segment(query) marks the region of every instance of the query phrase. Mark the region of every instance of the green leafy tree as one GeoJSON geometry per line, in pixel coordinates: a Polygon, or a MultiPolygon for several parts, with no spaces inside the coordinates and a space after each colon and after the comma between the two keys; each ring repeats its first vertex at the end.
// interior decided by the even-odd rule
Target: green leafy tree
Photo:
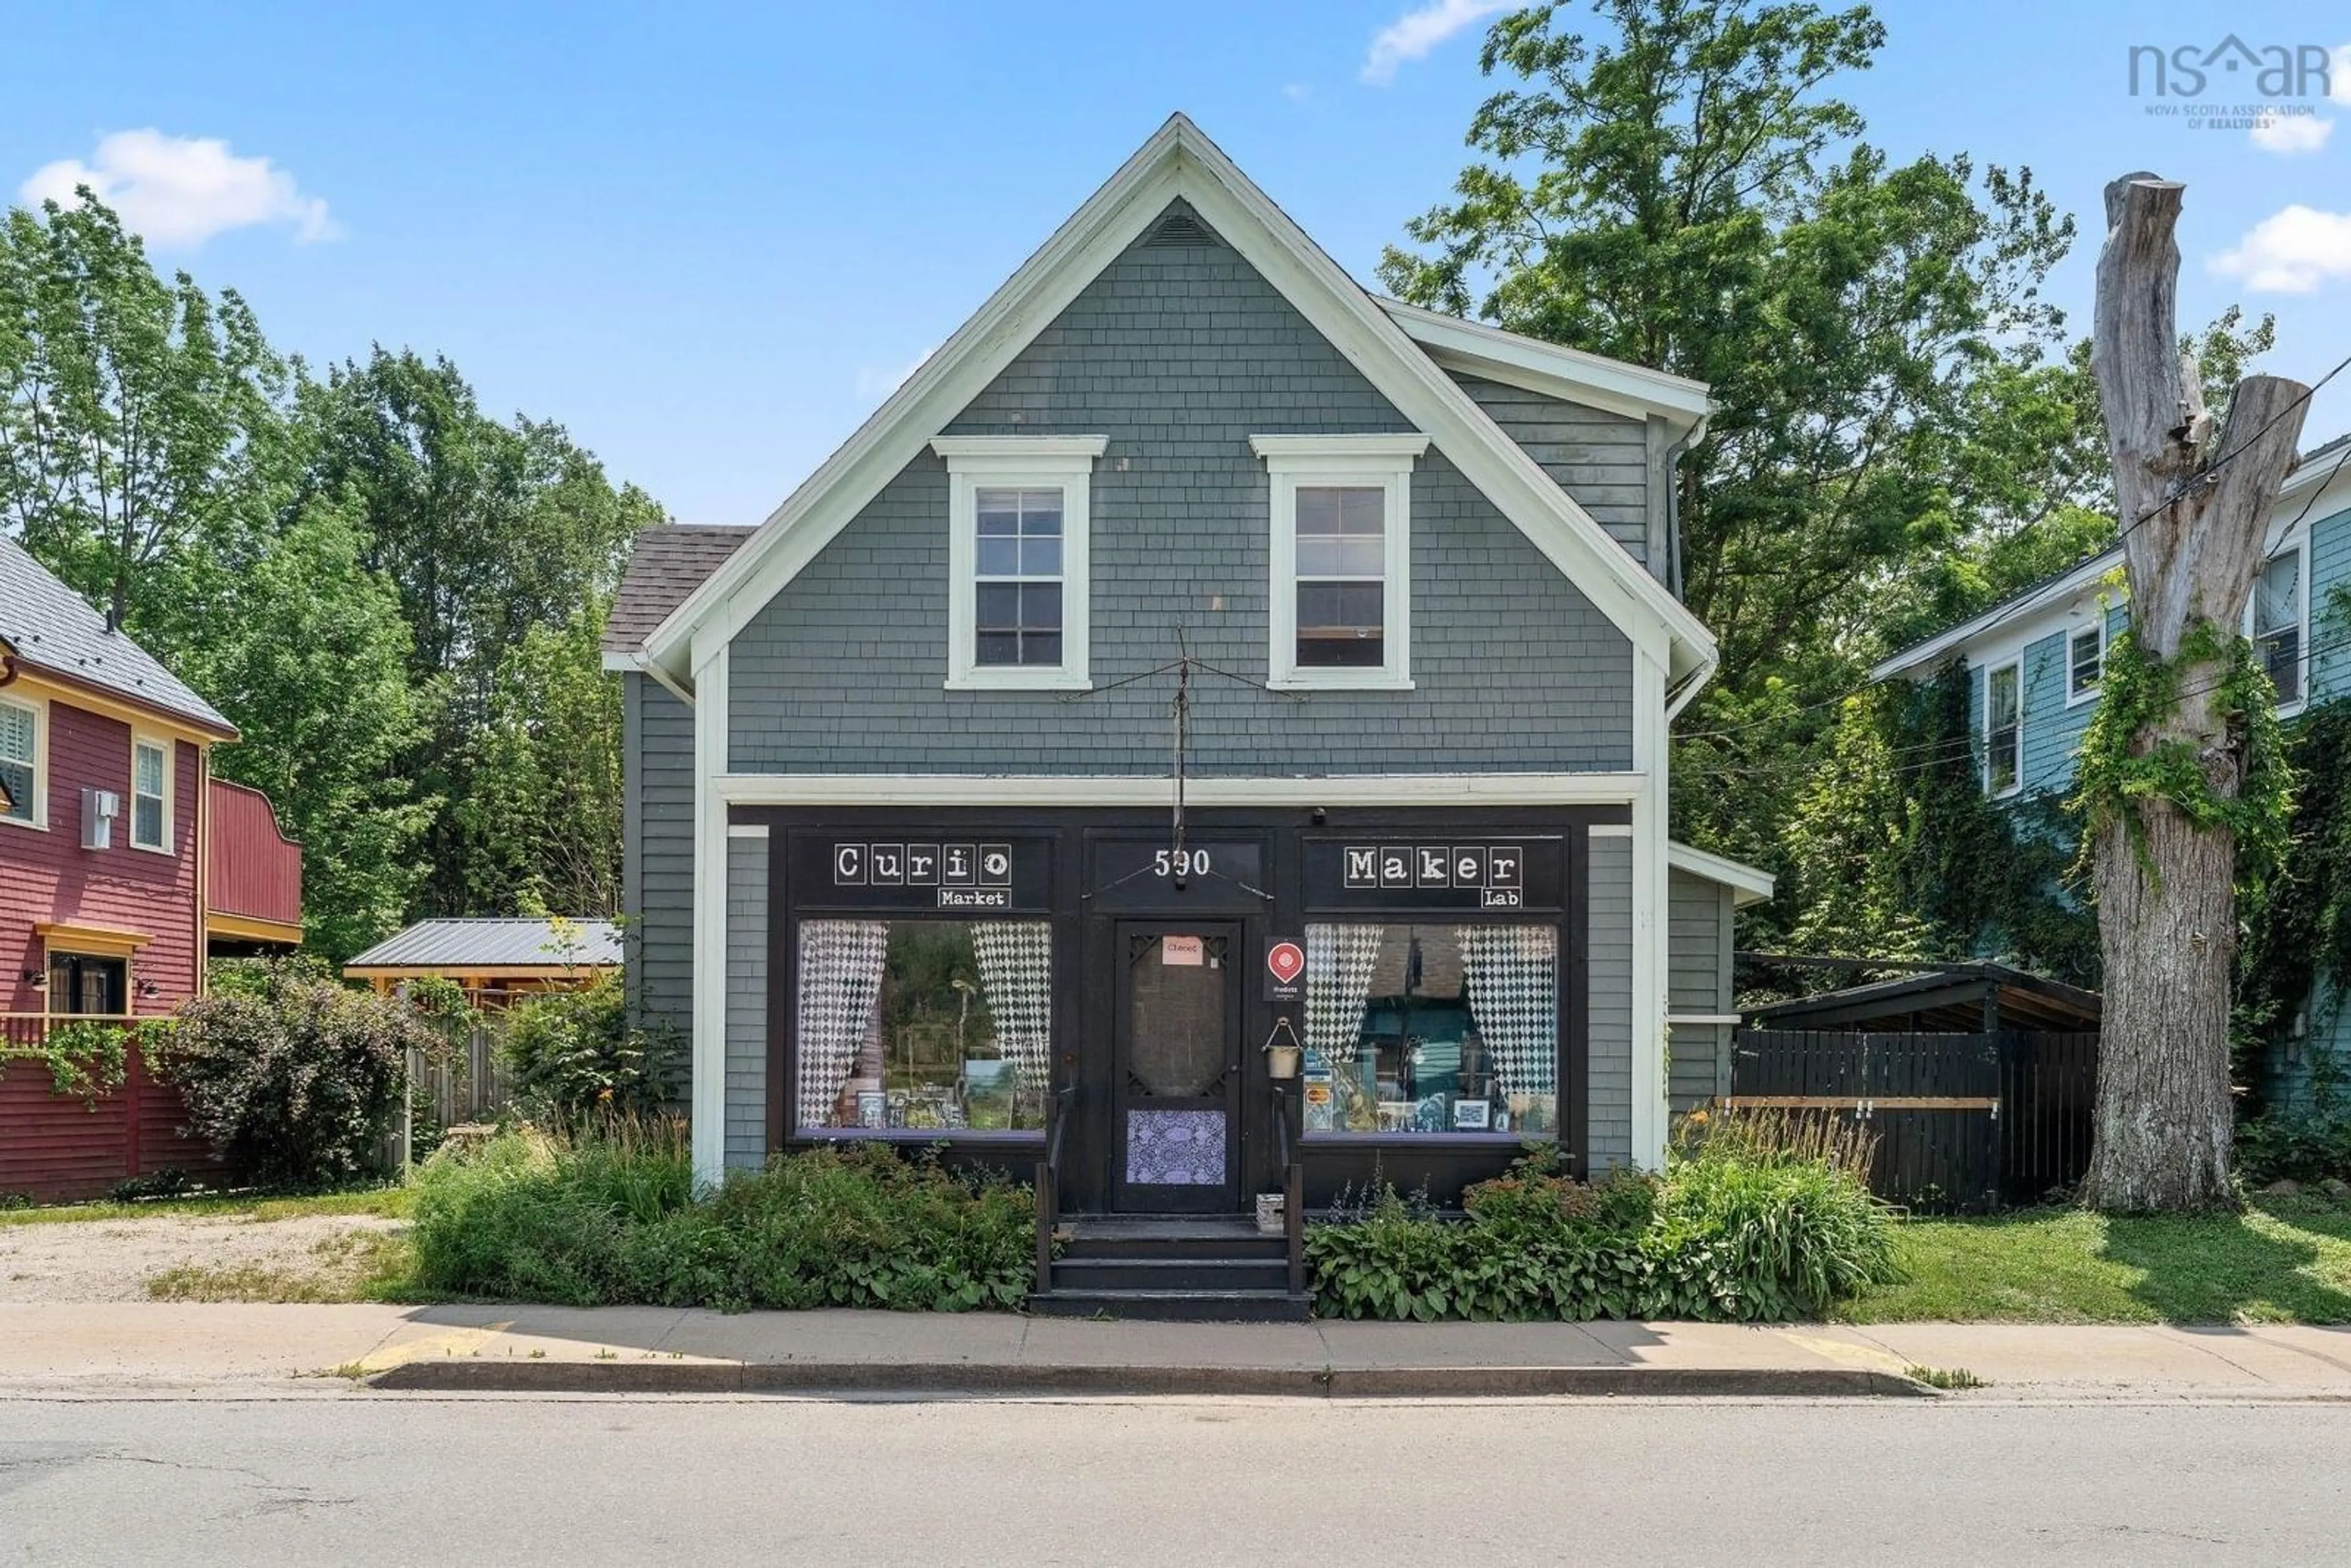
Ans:
{"type": "MultiPolygon", "coordinates": [[[[442,800],[423,838],[420,908],[432,913],[508,912],[528,894],[520,856],[551,846],[564,862],[532,873],[549,892],[577,893],[609,907],[607,865],[618,863],[618,813],[601,809],[603,781],[617,771],[618,727],[570,682],[552,704],[529,691],[502,691],[499,684],[550,674],[582,648],[580,612],[610,598],[632,534],[667,520],[657,504],[635,486],[613,486],[599,463],[555,423],[521,419],[509,427],[486,414],[455,365],[379,348],[367,362],[340,365],[300,392],[308,486],[318,494],[353,498],[360,509],[362,561],[393,585],[413,635],[408,675],[423,701],[424,730],[401,764],[422,797],[442,800]],[[610,844],[581,859],[578,832],[545,829],[564,800],[549,797],[525,807],[510,782],[484,774],[485,760],[513,760],[517,737],[545,733],[557,749],[603,736],[612,751],[593,765],[584,795],[610,844]],[[517,826],[518,816],[537,817],[540,827],[517,826]]],[[[580,760],[578,752],[533,754],[536,773],[580,760]]]]}
{"type": "Polygon", "coordinates": [[[469,896],[475,907],[523,912],[531,907],[580,916],[614,915],[621,904],[622,706],[618,685],[601,666],[599,644],[609,600],[595,595],[560,626],[531,625],[499,662],[492,682],[487,709],[467,771],[474,783],[456,812],[466,835],[469,896]]]}
{"type": "Polygon", "coordinates": [[[268,525],[274,476],[284,460],[279,411],[287,369],[267,346],[249,309],[233,290],[210,297],[183,272],[168,282],[154,272],[138,238],[85,188],[77,205],[10,210],[0,228],[0,517],[40,559],[141,639],[175,651],[193,634],[178,594],[179,578],[203,552],[230,549],[268,525]]]}

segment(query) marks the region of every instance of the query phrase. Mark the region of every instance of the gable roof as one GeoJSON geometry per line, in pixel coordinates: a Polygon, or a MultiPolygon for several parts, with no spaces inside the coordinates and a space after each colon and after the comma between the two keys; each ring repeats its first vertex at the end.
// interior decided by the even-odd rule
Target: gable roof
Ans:
{"type": "MultiPolygon", "coordinates": [[[[2015,591],[1979,613],[1892,653],[1871,669],[1872,683],[1938,666],[1945,658],[1987,632],[2066,602],[2122,566],[2125,552],[2119,542],[2015,591]]],[[[2344,448],[2351,445],[2351,433],[2345,433],[2299,455],[2295,469],[2281,483],[2268,528],[2275,528],[2283,503],[2309,493],[2310,498],[2298,506],[2291,522],[2316,521],[2315,495],[2332,486],[2346,470],[2344,448]]],[[[2265,547],[2273,551],[2283,547],[2285,538],[2274,538],[2265,547]]]]}
{"type": "Polygon", "coordinates": [[[1186,116],[1175,114],[724,563],[682,601],[646,639],[643,663],[679,684],[766,604],[1048,324],[1173,202],[1181,198],[1322,333],[1629,638],[1661,660],[1672,680],[1704,679],[1717,662],[1711,633],[1488,416],[1399,323],[1297,227],[1186,116]]]}
{"type": "Polygon", "coordinates": [[[600,648],[607,654],[630,653],[642,647],[648,634],[757,530],[747,526],[672,525],[645,528],[634,536],[622,578],[607,617],[600,648]]]}
{"type": "Polygon", "coordinates": [[[231,722],[122,632],[109,629],[106,618],[15,541],[0,537],[0,639],[12,646],[19,664],[166,715],[219,739],[234,740],[238,733],[231,722]]]}
{"type": "Polygon", "coordinates": [[[1448,370],[1472,373],[1561,399],[1636,417],[1655,414],[1666,420],[1677,441],[1701,439],[1714,408],[1707,384],[1664,371],[1571,348],[1383,297],[1374,297],[1380,308],[1440,365],[1448,370]]]}
{"type": "Polygon", "coordinates": [[[386,968],[428,968],[476,971],[518,968],[542,969],[565,966],[590,968],[622,965],[624,956],[618,929],[611,922],[594,920],[573,921],[573,940],[568,945],[558,942],[552,920],[534,918],[436,918],[417,922],[354,956],[344,965],[345,973],[386,968]]]}

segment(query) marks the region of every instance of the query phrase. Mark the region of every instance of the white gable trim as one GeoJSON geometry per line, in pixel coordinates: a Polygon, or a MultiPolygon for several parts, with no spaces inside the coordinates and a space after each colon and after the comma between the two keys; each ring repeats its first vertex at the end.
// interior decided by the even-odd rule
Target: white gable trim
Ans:
{"type": "Polygon", "coordinates": [[[646,640],[647,657],[683,680],[695,664],[693,647],[732,638],[1170,204],[1183,197],[1463,472],[1638,649],[1646,650],[1677,678],[1709,673],[1717,659],[1712,635],[1478,407],[1473,400],[1191,123],[1173,116],[1030,259],[646,640]]]}
{"type": "Polygon", "coordinates": [[[1735,890],[1735,903],[1740,907],[1771,898],[1775,885],[1773,873],[1677,841],[1668,841],[1667,861],[1672,869],[1735,890]]]}
{"type": "Polygon", "coordinates": [[[1377,303],[1392,319],[1446,370],[1480,376],[1552,397],[1635,418],[1656,415],[1666,419],[1677,440],[1698,440],[1714,407],[1703,382],[1552,343],[1383,298],[1377,303]]]}

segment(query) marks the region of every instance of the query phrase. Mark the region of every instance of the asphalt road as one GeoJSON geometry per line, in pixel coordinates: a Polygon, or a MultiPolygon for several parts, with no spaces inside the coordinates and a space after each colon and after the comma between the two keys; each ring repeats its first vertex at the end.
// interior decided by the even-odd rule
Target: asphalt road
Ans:
{"type": "Polygon", "coordinates": [[[274,1401],[0,1401],[0,1563],[603,1563],[1330,1564],[1489,1563],[2316,1563],[2346,1560],[2346,1405],[1586,1402],[1438,1405],[1259,1402],[849,1404],[774,1401],[431,1399],[356,1395],[274,1401]]]}

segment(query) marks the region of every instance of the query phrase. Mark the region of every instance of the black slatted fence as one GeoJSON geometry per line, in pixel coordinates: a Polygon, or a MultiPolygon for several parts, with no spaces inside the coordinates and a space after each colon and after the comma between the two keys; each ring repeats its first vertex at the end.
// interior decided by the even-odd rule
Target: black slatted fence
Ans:
{"type": "Polygon", "coordinates": [[[1978,1211],[2031,1203],[2079,1180],[2088,1162],[2098,1035],[2013,1030],[1987,1034],[1742,1030],[1735,1030],[1729,1102],[1736,1106],[1852,1117],[1864,1121],[1879,1138],[1871,1185],[1881,1197],[1918,1209],[1978,1211]]]}

